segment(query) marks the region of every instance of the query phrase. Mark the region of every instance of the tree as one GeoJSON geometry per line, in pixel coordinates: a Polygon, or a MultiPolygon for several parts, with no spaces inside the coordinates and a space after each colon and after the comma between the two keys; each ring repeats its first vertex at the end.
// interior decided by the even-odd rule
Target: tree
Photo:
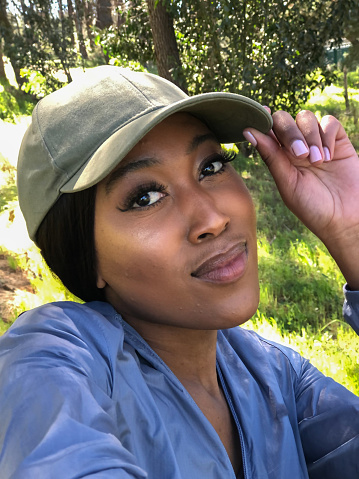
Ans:
{"type": "Polygon", "coordinates": [[[5,41],[4,53],[8,56],[14,69],[17,81],[20,87],[27,81],[20,73],[20,69],[29,69],[38,71],[45,77],[47,92],[57,88],[62,84],[56,77],[56,72],[61,68],[66,75],[69,82],[71,80],[70,67],[76,63],[76,55],[72,48],[71,41],[71,21],[65,13],[63,3],[59,2],[60,8],[58,13],[54,10],[52,0],[30,0],[26,3],[22,0],[18,3],[13,0],[13,9],[17,14],[9,18],[6,8],[5,0],[1,0],[3,6],[2,11],[6,15],[1,15],[2,21],[1,23],[5,41]]]}
{"type": "Polygon", "coordinates": [[[87,49],[86,48],[84,38],[84,27],[83,23],[84,17],[84,13],[83,2],[80,0],[75,0],[75,4],[76,8],[75,17],[74,17],[77,33],[79,45],[79,48],[80,54],[83,59],[87,59],[88,57],[87,49]]]}
{"type": "Polygon", "coordinates": [[[97,0],[96,6],[97,16],[96,22],[96,26],[98,29],[102,29],[111,27],[113,23],[112,18],[112,7],[111,0],[97,0]]]}
{"type": "MultiPolygon", "coordinates": [[[[344,95],[347,115],[350,113],[350,105],[348,87],[348,70],[356,67],[359,63],[359,0],[353,3],[345,23],[344,32],[346,39],[350,41],[351,45],[347,54],[342,63],[344,89],[344,95]]],[[[353,108],[354,112],[354,122],[357,123],[357,113],[355,108],[353,108]]]]}
{"type": "Polygon", "coordinates": [[[102,48],[105,55],[109,58],[116,60],[118,64],[125,65],[131,62],[141,62],[141,64],[152,69],[153,64],[155,64],[155,55],[153,45],[151,40],[152,34],[145,0],[134,0],[130,2],[125,1],[118,5],[117,10],[117,24],[113,24],[109,28],[99,31],[96,41],[102,48]]]}
{"type": "Polygon", "coordinates": [[[6,76],[4,63],[3,58],[3,52],[2,41],[0,37],[0,82],[3,81],[7,81],[7,77],[6,76]]]}
{"type": "Polygon", "coordinates": [[[21,62],[21,58],[14,45],[15,40],[14,29],[10,18],[9,17],[7,9],[7,0],[0,0],[0,38],[3,39],[4,43],[3,53],[10,59],[14,72],[17,82],[21,87],[23,80],[20,74],[21,62]]]}
{"type": "Polygon", "coordinates": [[[111,58],[119,64],[129,64],[158,73],[192,94],[221,90],[242,93],[276,109],[285,107],[294,114],[313,88],[332,82],[333,74],[326,66],[325,46],[339,44],[351,12],[359,0],[304,0],[297,2],[280,0],[95,0],[0,0],[0,31],[4,53],[11,60],[19,86],[25,81],[20,74],[20,69],[37,70],[45,76],[48,90],[58,88],[57,71],[62,70],[71,82],[70,68],[86,58],[93,47],[92,34],[94,24],[98,31],[98,38],[107,59],[111,58]]]}
{"type": "Polygon", "coordinates": [[[159,75],[176,84],[185,91],[186,85],[182,73],[182,68],[177,44],[173,24],[173,19],[167,10],[165,5],[155,0],[147,0],[149,18],[149,22],[151,27],[153,42],[157,67],[159,75]]]}
{"type": "Polygon", "coordinates": [[[333,74],[326,66],[325,47],[327,43],[337,44],[342,39],[344,21],[354,0],[303,0],[299,2],[290,2],[283,0],[239,0],[235,2],[230,0],[211,0],[207,2],[200,0],[135,0],[126,3],[127,9],[122,14],[125,20],[117,29],[113,27],[102,34],[101,41],[110,56],[130,60],[136,60],[145,65],[156,63],[160,74],[168,78],[176,69],[173,65],[183,65],[176,75],[183,74],[190,93],[200,93],[208,91],[230,91],[244,94],[275,108],[287,108],[294,114],[299,108],[300,103],[306,100],[311,90],[318,86],[323,87],[333,81],[333,74]],[[159,27],[153,24],[153,16],[158,8],[173,20],[166,25],[173,25],[171,36],[176,38],[180,61],[166,64],[163,59],[166,55],[166,45],[155,40],[159,27]],[[153,36],[144,33],[152,31],[153,36]]]}
{"type": "Polygon", "coordinates": [[[349,66],[353,67],[359,64],[359,0],[356,0],[352,5],[349,11],[349,13],[344,26],[344,33],[345,37],[351,44],[345,63],[349,66]]]}

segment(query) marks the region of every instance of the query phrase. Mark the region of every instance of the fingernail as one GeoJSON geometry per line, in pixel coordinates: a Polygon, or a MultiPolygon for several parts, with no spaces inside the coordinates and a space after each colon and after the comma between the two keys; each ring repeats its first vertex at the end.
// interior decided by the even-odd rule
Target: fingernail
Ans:
{"type": "Polygon", "coordinates": [[[318,147],[313,145],[313,146],[310,147],[310,153],[309,160],[312,164],[313,163],[323,160],[322,155],[318,147]]]}
{"type": "Polygon", "coordinates": [[[249,142],[255,147],[257,146],[257,142],[253,135],[248,131],[243,131],[243,135],[248,142],[249,142]]]}
{"type": "Polygon", "coordinates": [[[326,162],[331,160],[330,152],[328,147],[323,147],[324,155],[324,161],[326,161],[326,162]]]}
{"type": "Polygon", "coordinates": [[[293,152],[295,156],[300,156],[308,153],[308,149],[302,140],[296,140],[292,143],[291,147],[293,152]]]}

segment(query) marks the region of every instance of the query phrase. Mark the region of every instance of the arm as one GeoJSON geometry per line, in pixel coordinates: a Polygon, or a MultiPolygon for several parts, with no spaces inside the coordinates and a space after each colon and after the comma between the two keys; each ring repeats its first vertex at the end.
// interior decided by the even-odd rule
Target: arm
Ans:
{"type": "Polygon", "coordinates": [[[324,117],[319,125],[314,114],[308,111],[300,112],[295,121],[287,112],[279,111],[273,115],[273,129],[267,136],[253,129],[248,129],[243,133],[252,135],[252,140],[269,169],[277,185],[279,191],[286,205],[309,229],[321,239],[338,265],[352,290],[359,290],[359,159],[341,124],[332,116],[324,117]]]}
{"type": "MultiPolygon", "coordinates": [[[[118,345],[114,340],[112,345],[107,342],[94,312],[83,312],[86,307],[78,305],[66,312],[63,308],[52,305],[34,310],[21,316],[10,330],[0,340],[0,408],[2,417],[0,431],[0,467],[2,479],[29,479],[43,477],[59,478],[91,477],[131,479],[143,479],[148,476],[136,463],[135,457],[121,444],[116,427],[116,408],[111,396],[111,378],[113,373],[110,359],[118,345]],[[72,321],[74,314],[78,319],[72,321]],[[80,315],[85,316],[79,321],[80,315]]],[[[113,337],[121,338],[121,330],[113,331],[113,337]]]]}
{"type": "MultiPolygon", "coordinates": [[[[345,292],[344,317],[359,335],[359,159],[340,123],[334,117],[324,117],[320,125],[312,112],[301,112],[294,121],[286,112],[278,112],[273,115],[273,131],[266,136],[252,129],[246,130],[254,136],[252,140],[268,167],[286,204],[312,232],[322,240],[337,263],[349,285],[345,292]]],[[[324,376],[305,360],[295,387],[297,418],[302,446],[311,479],[351,479],[359,476],[359,405],[358,398],[331,379],[324,376]]]]}
{"type": "Polygon", "coordinates": [[[302,371],[296,389],[296,400],[298,427],[310,479],[352,479],[359,476],[359,399],[343,387],[323,375],[306,360],[302,366],[302,371]]]}

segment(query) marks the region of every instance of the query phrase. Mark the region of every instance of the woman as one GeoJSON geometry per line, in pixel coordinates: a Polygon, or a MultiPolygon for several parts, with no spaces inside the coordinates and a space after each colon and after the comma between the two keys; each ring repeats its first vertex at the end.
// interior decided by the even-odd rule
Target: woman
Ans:
{"type": "Polygon", "coordinates": [[[295,352],[236,327],[255,313],[259,299],[254,208],[250,195],[230,163],[232,156],[222,151],[220,143],[251,140],[267,164],[288,207],[323,241],[347,279],[345,317],[358,332],[359,324],[359,160],[340,123],[332,117],[325,117],[320,125],[310,112],[302,112],[295,122],[285,111],[273,114],[273,125],[269,112],[253,101],[233,94],[215,93],[189,98],[173,85],[158,77],[107,66],[88,72],[80,83],[75,82],[41,101],[33,113],[33,122],[24,139],[18,165],[19,198],[31,238],[37,243],[50,267],[73,293],[89,303],[52,303],[23,314],[0,340],[1,474],[2,478],[217,478],[358,478],[359,468],[359,398],[324,376],[295,352]]]}

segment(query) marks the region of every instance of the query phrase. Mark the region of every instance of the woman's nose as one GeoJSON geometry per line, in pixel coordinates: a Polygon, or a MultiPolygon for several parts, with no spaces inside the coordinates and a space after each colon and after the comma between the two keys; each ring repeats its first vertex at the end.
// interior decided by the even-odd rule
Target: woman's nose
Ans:
{"type": "Polygon", "coordinates": [[[194,244],[199,243],[218,236],[225,230],[226,230],[230,222],[229,216],[222,212],[219,206],[218,202],[214,196],[203,190],[192,195],[190,211],[187,212],[187,217],[189,222],[188,235],[188,240],[194,244]]]}

